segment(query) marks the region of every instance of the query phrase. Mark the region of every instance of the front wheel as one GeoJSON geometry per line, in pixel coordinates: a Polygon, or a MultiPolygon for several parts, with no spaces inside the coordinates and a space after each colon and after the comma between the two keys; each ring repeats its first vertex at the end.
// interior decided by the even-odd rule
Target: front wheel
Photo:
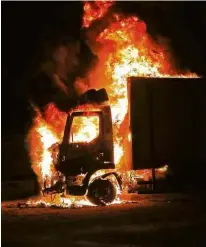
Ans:
{"type": "Polygon", "coordinates": [[[97,179],[91,183],[88,187],[87,195],[87,199],[92,203],[99,206],[100,205],[104,205],[112,203],[115,200],[116,196],[116,189],[112,182],[110,180],[106,179],[105,180],[101,179],[97,179]]]}

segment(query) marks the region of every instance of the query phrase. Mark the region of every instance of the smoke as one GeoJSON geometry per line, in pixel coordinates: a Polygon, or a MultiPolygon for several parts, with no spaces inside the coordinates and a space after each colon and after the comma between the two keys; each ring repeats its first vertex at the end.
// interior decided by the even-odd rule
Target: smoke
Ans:
{"type": "Polygon", "coordinates": [[[88,77],[84,78],[78,77],[75,82],[74,85],[75,90],[78,96],[79,96],[85,93],[86,91],[90,89],[90,86],[88,77]]]}
{"type": "Polygon", "coordinates": [[[40,59],[38,68],[35,74],[31,79],[30,94],[30,100],[39,108],[43,111],[47,104],[54,102],[57,106],[61,106],[62,110],[66,110],[68,103],[70,106],[69,100],[74,100],[77,96],[74,89],[74,79],[78,71],[80,64],[80,43],[78,40],[71,37],[63,37],[55,40],[50,40],[44,43],[42,49],[42,55],[40,59]]]}

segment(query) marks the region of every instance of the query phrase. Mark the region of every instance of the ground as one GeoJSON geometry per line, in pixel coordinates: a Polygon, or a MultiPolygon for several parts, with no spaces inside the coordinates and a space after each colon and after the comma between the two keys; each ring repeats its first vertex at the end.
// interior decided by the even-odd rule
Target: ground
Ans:
{"type": "Polygon", "coordinates": [[[199,246],[206,246],[205,234],[206,232],[206,225],[205,198],[199,195],[136,195],[131,198],[132,202],[125,204],[102,207],[97,207],[70,209],[46,208],[7,208],[12,202],[6,202],[2,203],[2,247],[16,246],[28,246],[43,247],[47,246],[51,247],[56,246],[99,246],[103,247],[116,246],[124,247],[134,246],[138,247],[149,246],[153,247],[170,246],[199,246]]]}

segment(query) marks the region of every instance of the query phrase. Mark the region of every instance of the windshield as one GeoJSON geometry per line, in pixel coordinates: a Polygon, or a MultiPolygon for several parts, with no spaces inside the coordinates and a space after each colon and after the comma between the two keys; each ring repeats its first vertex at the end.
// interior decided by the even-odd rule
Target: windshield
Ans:
{"type": "Polygon", "coordinates": [[[72,143],[88,143],[98,137],[99,133],[99,116],[97,115],[89,116],[85,116],[81,115],[83,116],[74,116],[72,121],[70,133],[69,142],[72,143]]]}

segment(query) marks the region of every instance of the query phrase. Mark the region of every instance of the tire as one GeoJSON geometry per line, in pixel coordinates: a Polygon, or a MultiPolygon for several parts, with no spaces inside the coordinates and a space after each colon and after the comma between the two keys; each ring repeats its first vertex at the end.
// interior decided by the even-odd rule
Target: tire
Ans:
{"type": "Polygon", "coordinates": [[[98,206],[102,205],[106,205],[111,203],[115,200],[116,196],[116,189],[112,182],[110,180],[106,179],[105,180],[101,179],[96,179],[89,185],[87,193],[87,199],[92,203],[98,206]]]}

